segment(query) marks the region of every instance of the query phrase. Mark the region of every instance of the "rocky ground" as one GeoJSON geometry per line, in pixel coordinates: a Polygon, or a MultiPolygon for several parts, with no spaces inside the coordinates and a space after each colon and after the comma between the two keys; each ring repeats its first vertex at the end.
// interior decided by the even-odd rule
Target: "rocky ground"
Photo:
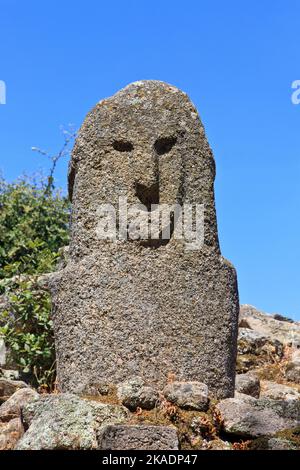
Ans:
{"type": "Polygon", "coordinates": [[[39,394],[18,378],[18,371],[0,370],[0,449],[148,449],[158,450],[171,449],[235,450],[262,449],[300,449],[300,324],[279,315],[267,315],[248,305],[243,305],[240,312],[236,388],[235,397],[217,401],[211,398],[207,386],[199,382],[182,383],[170,376],[164,390],[156,390],[137,376],[117,386],[107,385],[91,391],[91,395],[79,397],[71,394],[39,394]]]}

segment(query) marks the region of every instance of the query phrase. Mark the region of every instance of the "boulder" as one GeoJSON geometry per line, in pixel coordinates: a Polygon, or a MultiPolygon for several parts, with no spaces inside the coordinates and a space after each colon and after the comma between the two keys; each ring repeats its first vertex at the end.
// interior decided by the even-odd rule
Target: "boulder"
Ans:
{"type": "Polygon", "coordinates": [[[11,397],[0,406],[0,422],[4,422],[21,416],[21,410],[23,406],[35,399],[39,397],[39,394],[34,390],[30,388],[24,387],[26,388],[21,388],[14,393],[11,397]]]}
{"type": "Polygon", "coordinates": [[[283,344],[279,341],[259,332],[250,329],[244,328],[240,328],[238,336],[238,353],[241,354],[267,355],[271,354],[278,357],[278,358],[282,358],[283,354],[283,344]]]}
{"type": "Polygon", "coordinates": [[[260,334],[267,337],[271,338],[272,341],[278,341],[284,345],[289,344],[296,346],[300,346],[300,323],[284,317],[280,315],[270,315],[260,311],[251,305],[240,305],[240,313],[239,320],[240,326],[245,325],[260,334]]]}
{"type": "Polygon", "coordinates": [[[293,382],[297,384],[300,384],[300,349],[294,349],[292,352],[290,359],[287,363],[285,369],[285,377],[288,381],[293,382]]]}
{"type": "Polygon", "coordinates": [[[101,430],[99,440],[99,448],[103,450],[178,450],[178,438],[176,428],[165,426],[141,425],[108,425],[101,430]]]}
{"type": "Polygon", "coordinates": [[[252,441],[250,445],[250,450],[297,450],[297,446],[292,442],[290,440],[278,437],[273,437],[269,438],[263,437],[262,438],[258,438],[252,441]]]}
{"type": "Polygon", "coordinates": [[[195,381],[191,382],[180,382],[176,381],[171,383],[170,383],[164,388],[163,393],[166,399],[172,403],[183,409],[189,410],[206,411],[208,407],[209,402],[208,393],[208,386],[200,382],[195,381]]]}
{"type": "Polygon", "coordinates": [[[272,438],[268,440],[268,449],[271,450],[295,450],[297,449],[294,443],[293,443],[287,439],[277,438],[272,438]]]}
{"type": "Polygon", "coordinates": [[[207,450],[222,451],[227,450],[231,450],[231,445],[229,442],[221,440],[222,439],[216,439],[209,442],[206,447],[207,450]]]}
{"type": "Polygon", "coordinates": [[[122,404],[128,408],[133,411],[139,407],[140,408],[149,410],[154,408],[158,402],[159,398],[158,392],[151,387],[145,385],[145,381],[140,377],[135,377],[127,381],[120,383],[117,387],[117,393],[118,397],[122,404]]]}
{"type": "Polygon", "coordinates": [[[87,400],[71,394],[43,395],[38,399],[26,405],[22,411],[22,417],[25,428],[29,427],[17,446],[17,450],[68,449],[98,449],[98,439],[101,428],[108,424],[122,423],[126,421],[128,417],[128,411],[123,406],[103,404],[95,401],[87,400]]]}
{"type": "Polygon", "coordinates": [[[13,380],[19,380],[20,378],[20,374],[18,370],[4,369],[0,369],[0,378],[8,379],[13,380]]]}
{"type": "Polygon", "coordinates": [[[13,380],[4,378],[0,378],[0,400],[3,401],[7,399],[12,395],[18,390],[22,388],[30,387],[25,382],[17,380],[13,380]]]}
{"type": "Polygon", "coordinates": [[[264,365],[267,363],[272,363],[282,360],[284,353],[284,347],[282,343],[277,340],[266,335],[248,328],[243,327],[239,329],[238,340],[238,344],[237,371],[240,373],[244,373],[258,366],[264,365]]]}
{"type": "Polygon", "coordinates": [[[292,387],[283,384],[279,384],[275,382],[269,381],[261,381],[261,390],[260,397],[266,397],[277,400],[295,400],[300,399],[300,394],[298,390],[292,387]]]}
{"type": "Polygon", "coordinates": [[[252,396],[255,398],[259,398],[260,390],[260,380],[254,375],[250,374],[246,373],[248,374],[237,374],[236,376],[235,389],[237,392],[252,396]]]}
{"type": "Polygon", "coordinates": [[[0,450],[10,450],[14,449],[17,443],[24,433],[23,425],[22,424],[20,418],[15,418],[7,422],[0,422],[0,450]]]}
{"type": "Polygon", "coordinates": [[[300,349],[294,349],[292,353],[291,360],[294,364],[296,364],[300,365],[300,349]]]}
{"type": "Polygon", "coordinates": [[[241,399],[239,400],[246,401],[254,401],[257,399],[253,397],[253,396],[242,393],[235,391],[234,398],[241,399]]]}
{"type": "Polygon", "coordinates": [[[223,424],[224,431],[229,434],[246,437],[271,436],[275,435],[277,432],[291,429],[300,425],[300,401],[296,400],[273,400],[265,398],[250,400],[244,400],[240,398],[230,398],[220,401],[216,406],[223,424]]]}
{"type": "Polygon", "coordinates": [[[0,338],[0,367],[5,365],[6,363],[6,356],[7,352],[4,340],[1,336],[0,338]]]}
{"type": "Polygon", "coordinates": [[[295,384],[300,384],[300,364],[299,364],[296,362],[288,362],[286,366],[285,373],[285,377],[287,381],[297,383],[295,384]]]}

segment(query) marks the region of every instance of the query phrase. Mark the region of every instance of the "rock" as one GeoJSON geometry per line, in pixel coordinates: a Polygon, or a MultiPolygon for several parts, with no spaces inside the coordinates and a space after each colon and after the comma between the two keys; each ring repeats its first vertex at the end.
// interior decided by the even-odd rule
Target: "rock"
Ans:
{"type": "Polygon", "coordinates": [[[29,427],[17,446],[17,450],[68,449],[98,449],[98,436],[102,426],[109,424],[122,423],[126,421],[128,417],[128,411],[123,406],[103,404],[93,401],[83,399],[71,394],[43,395],[38,399],[26,405],[22,411],[22,417],[25,427],[29,427]]]}
{"type": "Polygon", "coordinates": [[[300,323],[284,318],[284,320],[279,320],[279,315],[269,315],[261,311],[250,305],[241,305],[240,310],[240,324],[247,324],[249,328],[264,336],[268,337],[273,341],[278,341],[284,345],[288,344],[296,346],[300,346],[300,323]]]}
{"type": "Polygon", "coordinates": [[[157,404],[159,399],[159,394],[151,387],[145,385],[145,381],[139,377],[135,377],[122,383],[117,386],[117,394],[123,405],[133,411],[140,407],[140,408],[149,410],[154,408],[157,404]]]}
{"type": "Polygon", "coordinates": [[[273,363],[281,360],[284,353],[284,346],[279,341],[256,331],[244,327],[239,329],[238,340],[238,347],[237,370],[240,373],[244,373],[258,366],[264,365],[267,363],[273,363]]]}
{"type": "Polygon", "coordinates": [[[279,358],[283,358],[283,344],[276,339],[273,339],[259,332],[245,328],[240,328],[238,336],[238,353],[241,354],[267,355],[271,354],[279,358]]]}
{"type": "Polygon", "coordinates": [[[141,425],[109,425],[104,427],[101,431],[99,439],[99,448],[103,450],[178,450],[178,438],[176,428],[165,426],[141,425]]]}
{"type": "Polygon", "coordinates": [[[52,297],[59,384],[61,391],[78,393],[95,383],[120,383],[137,374],[157,389],[165,385],[168,373],[174,374],[178,381],[195,381],[201,378],[213,395],[220,397],[233,396],[234,390],[237,328],[239,309],[236,269],[221,255],[218,237],[214,196],[215,162],[197,111],[186,94],[175,87],[162,82],[147,80],[132,83],[112,96],[99,102],[87,116],[78,134],[69,167],[69,192],[72,203],[72,223],[69,256],[64,268],[57,272],[50,282],[52,297]],[[159,230],[148,230],[149,213],[154,221],[151,228],[155,229],[155,220],[164,207],[152,208],[156,202],[167,204],[172,213],[175,203],[178,211],[173,224],[170,215],[163,225],[165,238],[159,230]],[[182,238],[178,237],[182,227],[180,213],[185,203],[185,217],[194,209],[193,223],[197,208],[198,230],[193,230],[187,216],[182,238]],[[144,238],[138,233],[133,212],[135,204],[144,205],[139,214],[148,232],[144,238]],[[193,236],[188,234],[187,228],[192,228],[193,236]],[[205,206],[205,218],[202,210],[205,206]]]}
{"type": "Polygon", "coordinates": [[[34,390],[30,388],[25,387],[18,390],[6,401],[0,406],[0,421],[4,422],[16,418],[20,417],[21,413],[21,408],[28,403],[33,400],[39,397],[39,394],[34,390]]]}
{"type": "MultiPolygon", "coordinates": [[[[53,275],[55,276],[55,273],[49,272],[51,273],[47,273],[37,276],[39,277],[35,277],[35,282],[38,288],[42,290],[48,291],[49,290],[49,286],[53,275]]],[[[60,258],[58,261],[58,265],[60,262],[60,258]]],[[[60,252],[61,253],[62,253],[61,249],[60,252]]]]}
{"type": "Polygon", "coordinates": [[[220,414],[223,425],[224,431],[229,434],[246,437],[271,436],[280,431],[291,429],[300,425],[300,401],[296,400],[273,400],[265,398],[250,400],[243,400],[236,398],[229,398],[219,402],[216,407],[220,414]]]}
{"type": "Polygon", "coordinates": [[[292,351],[291,362],[294,362],[292,363],[296,364],[300,365],[300,349],[296,349],[292,351]]]}
{"type": "Polygon", "coordinates": [[[259,398],[260,392],[260,381],[256,376],[249,374],[237,374],[236,377],[236,384],[235,388],[237,392],[252,396],[255,398],[259,398]]]}
{"type": "Polygon", "coordinates": [[[0,337],[0,367],[4,366],[6,363],[6,355],[7,353],[5,344],[4,339],[0,337]]]}
{"type": "Polygon", "coordinates": [[[0,378],[0,400],[4,400],[8,398],[21,388],[30,387],[25,382],[21,381],[13,380],[4,378],[0,378]]]}
{"type": "Polygon", "coordinates": [[[0,422],[0,450],[10,450],[14,449],[17,443],[24,433],[24,430],[20,418],[15,418],[7,422],[0,422]]]}
{"type": "Polygon", "coordinates": [[[288,381],[293,382],[297,384],[300,384],[300,349],[294,349],[292,352],[290,359],[287,363],[285,369],[285,377],[288,381]]]}
{"type": "Polygon", "coordinates": [[[251,370],[255,369],[256,366],[261,365],[260,362],[259,357],[254,355],[244,355],[238,354],[237,359],[236,372],[239,374],[246,373],[251,370]]]}
{"type": "Polygon", "coordinates": [[[298,448],[297,447],[294,443],[287,439],[276,437],[269,438],[265,437],[261,437],[252,441],[249,448],[251,450],[295,450],[298,448]]]}
{"type": "Polygon", "coordinates": [[[18,370],[2,369],[0,369],[0,379],[2,378],[12,380],[19,380],[20,378],[20,374],[18,370]]]}
{"type": "Polygon", "coordinates": [[[300,399],[300,393],[295,388],[285,385],[270,381],[261,381],[261,390],[260,397],[266,397],[277,400],[287,400],[300,399]]]}
{"type": "Polygon", "coordinates": [[[212,450],[216,451],[231,450],[231,445],[229,442],[221,440],[222,439],[216,439],[211,441],[210,441],[207,446],[207,450],[212,450]]]}
{"type": "Polygon", "coordinates": [[[241,399],[239,400],[246,401],[254,401],[257,399],[252,396],[242,393],[235,391],[234,398],[241,399]]]}
{"type": "Polygon", "coordinates": [[[285,373],[285,377],[287,381],[293,382],[297,384],[300,384],[300,364],[299,364],[296,362],[288,362],[286,366],[285,373]]]}
{"type": "Polygon", "coordinates": [[[177,381],[170,383],[164,388],[163,393],[166,399],[172,403],[175,404],[181,408],[189,410],[206,411],[208,407],[209,402],[208,393],[208,386],[200,382],[175,382],[177,381]]]}
{"type": "Polygon", "coordinates": [[[295,444],[294,444],[290,441],[286,439],[278,438],[272,438],[268,440],[268,449],[271,450],[295,450],[296,448],[295,444]]]}

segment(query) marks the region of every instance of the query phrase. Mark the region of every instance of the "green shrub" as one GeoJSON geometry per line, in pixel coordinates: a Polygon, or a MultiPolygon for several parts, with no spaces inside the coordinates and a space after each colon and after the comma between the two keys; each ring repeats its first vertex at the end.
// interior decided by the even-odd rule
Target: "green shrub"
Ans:
{"type": "Polygon", "coordinates": [[[37,182],[24,178],[10,185],[0,178],[0,279],[20,274],[36,274],[52,271],[59,256],[58,252],[59,248],[68,243],[69,202],[58,192],[46,192],[43,186],[37,182]]]}
{"type": "Polygon", "coordinates": [[[43,387],[51,387],[55,377],[55,356],[52,323],[50,317],[51,306],[49,293],[38,285],[37,280],[40,275],[54,270],[58,260],[60,248],[68,243],[69,204],[67,199],[57,192],[46,190],[41,181],[36,182],[24,178],[14,183],[8,183],[1,179],[0,184],[0,294],[4,295],[5,301],[5,307],[0,313],[0,330],[10,351],[11,360],[25,373],[29,376],[33,384],[43,387]]]}

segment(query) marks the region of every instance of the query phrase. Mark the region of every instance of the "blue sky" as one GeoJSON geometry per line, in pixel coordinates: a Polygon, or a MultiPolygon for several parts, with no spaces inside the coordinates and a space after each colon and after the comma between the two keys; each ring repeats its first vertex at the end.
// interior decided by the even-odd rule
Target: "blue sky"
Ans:
{"type": "MultiPolygon", "coordinates": [[[[62,142],[59,127],[71,123],[79,127],[89,109],[100,99],[111,95],[130,82],[142,79],[159,79],[175,85],[187,92],[199,110],[217,164],[216,195],[220,240],[223,254],[233,262],[237,268],[241,303],[251,304],[270,313],[278,312],[300,320],[300,252],[299,247],[300,157],[300,106],[291,103],[292,82],[300,78],[300,2],[295,0],[232,1],[179,0],[73,1],[0,0],[0,79],[5,81],[7,88],[7,104],[0,106],[0,167],[7,179],[12,180],[25,171],[30,174],[40,168],[47,168],[47,161],[29,149],[34,145],[55,152],[62,142]]],[[[66,162],[60,162],[56,177],[59,185],[66,187],[66,162]]]]}

